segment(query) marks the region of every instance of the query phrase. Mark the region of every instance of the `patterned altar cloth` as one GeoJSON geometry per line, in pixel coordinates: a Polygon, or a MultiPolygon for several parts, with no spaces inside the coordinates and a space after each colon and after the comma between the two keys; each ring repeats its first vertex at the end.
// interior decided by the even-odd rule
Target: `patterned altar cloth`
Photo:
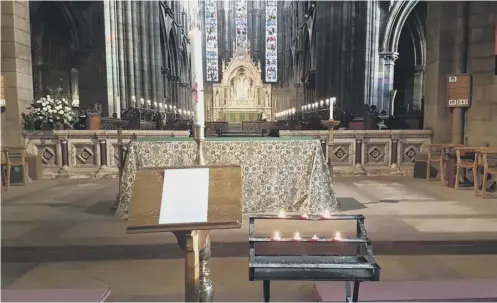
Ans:
{"type": "MultiPolygon", "coordinates": [[[[277,212],[282,209],[289,212],[305,212],[309,214],[320,214],[327,210],[332,213],[339,210],[328,168],[325,162],[319,140],[308,137],[278,138],[207,138],[203,145],[205,161],[209,165],[240,165],[242,170],[244,207],[244,212],[250,213],[269,212],[277,212]]],[[[135,175],[138,168],[146,168],[180,166],[193,166],[197,147],[192,138],[170,138],[148,138],[131,142],[128,148],[128,153],[123,172],[121,183],[119,204],[116,213],[119,218],[126,219],[130,206],[132,189],[135,179],[135,175]]]]}

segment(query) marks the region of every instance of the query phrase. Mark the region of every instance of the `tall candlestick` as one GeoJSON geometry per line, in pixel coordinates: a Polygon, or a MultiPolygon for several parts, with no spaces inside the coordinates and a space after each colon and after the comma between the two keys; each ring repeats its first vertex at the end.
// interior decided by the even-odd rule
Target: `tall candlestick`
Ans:
{"type": "Polygon", "coordinates": [[[195,105],[195,116],[194,121],[195,127],[194,134],[197,145],[197,153],[195,163],[198,165],[204,165],[206,164],[203,151],[203,142],[205,138],[204,131],[205,120],[204,97],[203,79],[202,44],[202,39],[200,30],[195,26],[189,33],[192,52],[192,67],[193,90],[192,88],[195,105]]]}
{"type": "Polygon", "coordinates": [[[330,111],[329,120],[333,120],[334,102],[335,104],[336,98],[334,97],[332,98],[330,98],[330,111]]]}
{"type": "Polygon", "coordinates": [[[193,82],[194,84],[193,89],[195,105],[195,125],[203,127],[205,123],[204,100],[203,73],[202,50],[202,42],[201,33],[198,28],[193,28],[190,33],[190,42],[192,46],[193,61],[192,68],[193,82]]]}
{"type": "Polygon", "coordinates": [[[119,120],[121,117],[121,109],[120,98],[118,95],[115,100],[115,110],[116,116],[119,120]]]}

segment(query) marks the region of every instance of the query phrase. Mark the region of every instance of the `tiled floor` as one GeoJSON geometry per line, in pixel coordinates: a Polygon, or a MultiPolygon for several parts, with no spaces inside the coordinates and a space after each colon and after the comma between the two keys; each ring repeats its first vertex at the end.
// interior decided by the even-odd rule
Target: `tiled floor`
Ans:
{"type": "MultiPolygon", "coordinates": [[[[2,288],[69,288],[110,286],[112,290],[111,301],[177,301],[183,299],[183,265],[182,254],[172,234],[151,234],[129,235],[125,233],[126,222],[116,219],[109,211],[117,192],[117,180],[43,180],[2,194],[2,230],[2,288]]],[[[382,280],[423,280],[477,278],[497,278],[497,199],[474,197],[472,190],[455,190],[442,187],[440,182],[398,177],[363,178],[336,178],[334,186],[345,213],[365,215],[367,227],[382,270],[382,280]]],[[[244,221],[242,230],[214,231],[211,236],[213,243],[213,256],[210,263],[217,301],[261,301],[262,283],[248,281],[247,254],[248,222],[244,221]]],[[[339,230],[345,235],[353,232],[355,226],[348,226],[343,223],[317,223],[312,225],[286,222],[276,224],[265,222],[256,227],[266,235],[278,231],[292,233],[327,235],[339,230]]],[[[276,282],[272,288],[272,299],[278,301],[314,301],[310,282],[276,282]]]]}

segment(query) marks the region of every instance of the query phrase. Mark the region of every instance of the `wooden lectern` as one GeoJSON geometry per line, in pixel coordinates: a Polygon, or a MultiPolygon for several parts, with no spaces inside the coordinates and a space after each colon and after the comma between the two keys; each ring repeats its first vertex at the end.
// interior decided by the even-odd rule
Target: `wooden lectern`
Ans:
{"type": "Polygon", "coordinates": [[[178,243],[185,253],[185,302],[199,302],[199,231],[203,230],[226,229],[237,229],[242,227],[242,213],[243,209],[242,192],[242,175],[240,166],[195,166],[193,167],[147,168],[138,170],[132,192],[131,204],[128,219],[129,224],[127,229],[127,233],[173,232],[178,239],[178,243]]]}

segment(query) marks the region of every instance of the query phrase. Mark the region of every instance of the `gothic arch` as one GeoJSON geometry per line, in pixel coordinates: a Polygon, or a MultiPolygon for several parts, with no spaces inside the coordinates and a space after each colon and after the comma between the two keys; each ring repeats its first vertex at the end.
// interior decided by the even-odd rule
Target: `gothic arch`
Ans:
{"type": "Polygon", "coordinates": [[[418,13],[415,11],[411,14],[411,18],[408,18],[408,23],[407,25],[412,33],[414,46],[415,46],[415,64],[418,66],[426,66],[426,39],[425,30],[418,13]]]}
{"type": "Polygon", "coordinates": [[[410,1],[400,1],[396,2],[392,8],[388,18],[381,46],[382,48],[382,52],[397,52],[400,35],[403,27],[408,17],[415,7],[419,0],[414,0],[410,1]]]}

